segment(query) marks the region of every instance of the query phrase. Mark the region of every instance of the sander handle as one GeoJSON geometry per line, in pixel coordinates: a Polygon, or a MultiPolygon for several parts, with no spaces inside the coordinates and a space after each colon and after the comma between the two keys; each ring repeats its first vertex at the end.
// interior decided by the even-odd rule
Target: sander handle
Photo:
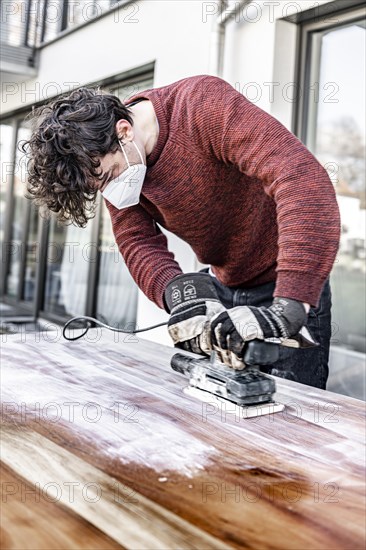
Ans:
{"type": "Polygon", "coordinates": [[[256,339],[248,342],[245,346],[243,352],[243,360],[245,365],[260,366],[264,366],[272,364],[278,360],[279,356],[279,344],[275,343],[267,342],[260,340],[256,339]]]}
{"type": "MultiPolygon", "coordinates": [[[[243,356],[243,360],[246,365],[255,366],[269,365],[275,362],[279,356],[279,344],[265,342],[257,339],[249,342],[245,345],[243,356]]],[[[177,372],[184,375],[189,376],[191,371],[197,360],[191,356],[180,353],[176,353],[171,360],[171,367],[177,372]]],[[[201,356],[201,361],[204,360],[201,356]]]]}

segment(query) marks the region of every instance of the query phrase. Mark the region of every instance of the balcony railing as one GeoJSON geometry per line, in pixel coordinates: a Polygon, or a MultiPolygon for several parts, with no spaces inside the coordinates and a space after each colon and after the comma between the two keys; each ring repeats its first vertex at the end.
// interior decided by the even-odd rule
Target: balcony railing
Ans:
{"type": "Polygon", "coordinates": [[[19,1],[9,0],[2,0],[1,4],[0,21],[0,48],[1,72],[16,75],[33,76],[36,72],[36,66],[35,49],[34,44],[36,27],[35,22],[31,26],[30,11],[32,0],[23,0],[19,1]]]}

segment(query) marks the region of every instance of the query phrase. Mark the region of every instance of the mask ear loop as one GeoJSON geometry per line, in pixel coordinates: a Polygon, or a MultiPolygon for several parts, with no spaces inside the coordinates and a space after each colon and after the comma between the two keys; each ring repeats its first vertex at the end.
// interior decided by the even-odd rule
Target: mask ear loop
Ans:
{"type": "Polygon", "coordinates": [[[132,141],[132,142],[134,145],[140,157],[142,165],[143,163],[144,165],[144,161],[140,151],[135,142],[136,141],[132,141]]]}
{"type": "Polygon", "coordinates": [[[130,168],[131,165],[130,164],[127,156],[124,150],[124,146],[122,144],[121,140],[119,140],[119,144],[123,153],[124,156],[129,168],[130,168]]]}

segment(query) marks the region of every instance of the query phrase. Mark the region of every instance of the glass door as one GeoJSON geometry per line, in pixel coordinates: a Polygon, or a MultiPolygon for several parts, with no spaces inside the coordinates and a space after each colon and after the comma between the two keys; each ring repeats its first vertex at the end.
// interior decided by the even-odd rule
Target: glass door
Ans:
{"type": "Polygon", "coordinates": [[[33,303],[35,299],[36,287],[36,282],[37,268],[39,264],[40,255],[40,251],[38,239],[38,227],[39,221],[38,210],[32,203],[30,210],[28,228],[25,244],[25,259],[23,279],[22,285],[23,285],[21,298],[24,302],[33,303]]]}
{"type": "Polygon", "coordinates": [[[337,378],[337,387],[341,392],[361,398],[365,397],[364,378],[366,343],[366,284],[366,251],[365,247],[366,227],[365,171],[366,165],[365,149],[366,145],[365,108],[366,86],[366,37],[365,18],[355,12],[339,18],[339,24],[330,28],[321,28],[321,23],[310,25],[305,29],[309,65],[303,71],[310,75],[304,86],[308,92],[303,110],[304,117],[300,134],[302,139],[327,170],[336,190],[341,216],[341,239],[339,251],[331,276],[331,282],[333,298],[331,371],[337,378]]]}
{"type": "Polygon", "coordinates": [[[108,210],[104,203],[101,203],[102,213],[102,220],[100,233],[99,250],[100,255],[99,260],[99,272],[97,294],[96,314],[97,318],[108,324],[125,328],[131,328],[135,325],[137,308],[138,288],[131,275],[119,251],[114,239],[111,220],[108,210]]]}
{"type": "MultiPolygon", "coordinates": [[[[26,184],[26,170],[24,154],[17,148],[15,157],[13,191],[13,210],[10,239],[8,243],[8,269],[6,279],[5,295],[18,301],[21,299],[24,261],[25,244],[28,227],[30,202],[25,198],[26,184]]],[[[29,129],[21,125],[18,131],[17,140],[18,144],[29,137],[29,129]]]]}
{"type": "Polygon", "coordinates": [[[0,125],[0,157],[1,161],[0,166],[1,175],[0,186],[0,242],[2,249],[2,259],[3,257],[4,239],[6,208],[6,201],[9,194],[9,188],[11,184],[11,180],[13,171],[13,139],[14,125],[11,123],[4,123],[0,125]]]}
{"type": "MultiPolygon", "coordinates": [[[[114,238],[109,212],[103,200],[100,204],[101,212],[101,222],[99,235],[98,278],[95,313],[97,318],[111,325],[126,328],[131,328],[135,326],[137,312],[138,288],[131,275],[119,251],[114,238]]],[[[151,75],[143,79],[138,77],[127,80],[118,85],[113,85],[108,88],[110,92],[118,96],[122,103],[139,92],[153,87],[153,79],[151,75]]]]}
{"type": "Polygon", "coordinates": [[[58,224],[54,216],[49,223],[49,235],[46,248],[43,252],[46,256],[46,268],[43,311],[51,316],[62,317],[85,314],[87,295],[89,272],[90,267],[97,261],[97,244],[91,241],[91,221],[86,228],[79,228],[73,225],[62,226],[58,224]]]}

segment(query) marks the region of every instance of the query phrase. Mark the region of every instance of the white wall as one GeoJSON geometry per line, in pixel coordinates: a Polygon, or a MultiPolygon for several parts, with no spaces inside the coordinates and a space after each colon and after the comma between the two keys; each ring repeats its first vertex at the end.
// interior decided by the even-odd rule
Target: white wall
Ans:
{"type": "Polygon", "coordinates": [[[297,25],[282,20],[282,18],[302,11],[329,3],[330,0],[320,0],[316,2],[311,2],[307,0],[287,1],[281,0],[255,0],[252,4],[244,7],[236,18],[227,25],[223,78],[233,85],[257,105],[279,119],[287,128],[291,129],[291,120],[294,103],[287,99],[292,96],[291,84],[294,80],[295,74],[297,25]]]}

